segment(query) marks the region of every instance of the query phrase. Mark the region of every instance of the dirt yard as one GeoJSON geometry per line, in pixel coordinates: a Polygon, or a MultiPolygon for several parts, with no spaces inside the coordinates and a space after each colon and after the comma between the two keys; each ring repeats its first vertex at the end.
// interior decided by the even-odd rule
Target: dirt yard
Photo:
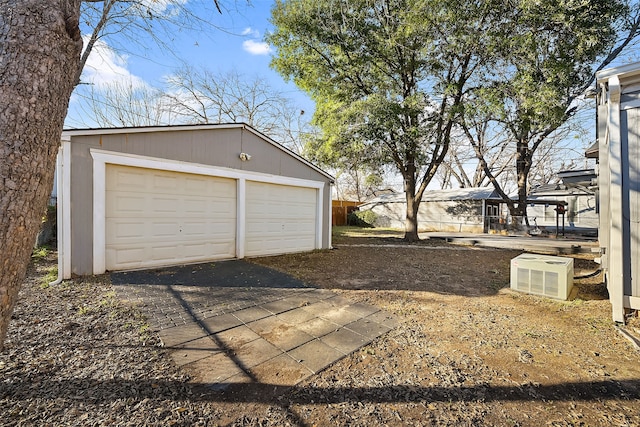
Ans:
{"type": "MultiPolygon", "coordinates": [[[[350,299],[374,304],[398,317],[401,326],[290,390],[266,385],[250,385],[218,393],[190,382],[186,373],[175,367],[135,309],[116,301],[107,276],[70,281],[56,287],[45,285],[42,277],[53,267],[53,255],[36,257],[14,316],[5,352],[0,355],[0,425],[117,425],[336,426],[472,425],[503,426],[640,426],[640,353],[612,324],[609,304],[601,276],[577,281],[578,297],[570,302],[556,301],[509,291],[509,261],[520,252],[455,246],[432,239],[405,246],[394,232],[345,230],[334,238],[335,250],[257,259],[253,261],[289,273],[313,285],[333,290],[350,299]]],[[[597,265],[583,256],[575,260],[577,276],[597,269],[597,265]]],[[[627,330],[638,332],[638,318],[632,318],[627,330]]]]}

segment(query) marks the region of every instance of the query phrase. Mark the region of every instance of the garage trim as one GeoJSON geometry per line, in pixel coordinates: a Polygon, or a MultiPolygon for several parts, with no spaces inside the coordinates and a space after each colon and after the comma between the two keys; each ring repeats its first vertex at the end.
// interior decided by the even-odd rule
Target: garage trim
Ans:
{"type": "Polygon", "coordinates": [[[57,229],[58,271],[58,279],[51,284],[58,283],[63,280],[71,278],[71,220],[70,211],[71,175],[70,171],[71,147],[71,141],[69,137],[63,136],[56,161],[57,175],[55,186],[57,186],[57,220],[58,224],[57,229]]]}
{"type": "Polygon", "coordinates": [[[311,188],[315,188],[317,192],[316,221],[316,249],[320,249],[322,245],[322,220],[324,211],[323,198],[324,182],[233,169],[220,167],[131,154],[117,153],[93,148],[89,150],[93,160],[93,274],[103,274],[106,270],[106,226],[105,221],[106,165],[111,164],[186,173],[235,179],[237,180],[237,205],[236,250],[236,258],[244,258],[244,242],[246,235],[245,224],[246,212],[245,208],[246,192],[246,180],[274,184],[311,188]]]}

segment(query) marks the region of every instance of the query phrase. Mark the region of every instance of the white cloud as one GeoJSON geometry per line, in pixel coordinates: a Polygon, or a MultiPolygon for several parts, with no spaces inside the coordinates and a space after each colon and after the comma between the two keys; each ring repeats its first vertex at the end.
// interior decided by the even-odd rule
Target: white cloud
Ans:
{"type": "Polygon", "coordinates": [[[250,27],[246,27],[241,34],[244,36],[250,36],[255,39],[261,38],[260,37],[260,32],[250,27]]]}
{"type": "Polygon", "coordinates": [[[266,42],[262,42],[254,40],[247,40],[243,42],[243,49],[247,52],[254,55],[266,55],[271,52],[271,48],[266,42]]]}
{"type": "MultiPolygon", "coordinates": [[[[108,85],[115,83],[127,83],[133,86],[141,86],[145,84],[142,79],[132,74],[127,68],[127,56],[120,54],[114,50],[103,41],[98,40],[94,45],[83,70],[81,80],[82,82],[92,84],[98,88],[103,88],[108,85]]],[[[85,47],[88,40],[87,36],[84,37],[85,47]]]]}

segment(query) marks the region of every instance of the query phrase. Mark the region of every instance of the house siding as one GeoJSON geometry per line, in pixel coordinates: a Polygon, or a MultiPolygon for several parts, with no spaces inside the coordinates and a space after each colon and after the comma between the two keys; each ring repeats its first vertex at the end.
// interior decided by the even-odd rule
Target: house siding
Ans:
{"type": "Polygon", "coordinates": [[[640,96],[638,90],[640,83],[640,62],[598,72],[596,75],[599,91],[598,99],[599,178],[600,196],[600,241],[602,264],[605,274],[610,301],[612,305],[612,317],[614,321],[624,323],[628,312],[633,309],[640,310],[640,282],[638,278],[640,271],[640,96]]]}
{"type": "MultiPolygon", "coordinates": [[[[458,200],[456,201],[421,201],[418,213],[418,226],[420,232],[437,231],[479,233],[484,233],[482,208],[483,204],[481,200],[458,200]]],[[[406,204],[399,202],[381,203],[370,206],[370,210],[377,214],[374,226],[400,229],[404,229],[406,216],[406,204]]]]}
{"type": "MultiPolygon", "coordinates": [[[[534,200],[538,199],[562,201],[567,202],[564,223],[564,228],[565,232],[584,234],[593,234],[597,233],[599,221],[599,216],[596,210],[596,195],[565,195],[543,194],[539,196],[530,195],[528,200],[534,200]]],[[[534,222],[540,227],[555,233],[556,229],[556,205],[536,205],[527,207],[527,214],[532,226],[534,222]]],[[[562,217],[559,217],[558,221],[559,230],[562,231],[562,217]]]]}

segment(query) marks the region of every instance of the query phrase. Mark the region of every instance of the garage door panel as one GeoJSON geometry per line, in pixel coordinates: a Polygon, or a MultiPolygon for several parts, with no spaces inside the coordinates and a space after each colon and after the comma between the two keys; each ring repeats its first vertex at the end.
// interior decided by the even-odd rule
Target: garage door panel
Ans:
{"type": "Polygon", "coordinates": [[[132,268],[139,267],[142,259],[144,259],[145,252],[145,248],[141,246],[133,247],[119,248],[119,250],[111,250],[106,252],[106,259],[107,265],[118,265],[123,267],[121,268],[132,268]]]}
{"type": "Polygon", "coordinates": [[[181,197],[174,195],[174,197],[153,197],[150,201],[153,210],[155,215],[162,216],[177,216],[180,212],[180,206],[175,203],[180,202],[181,197]]]}
{"type": "Polygon", "coordinates": [[[245,253],[249,256],[264,255],[313,250],[316,244],[317,189],[254,182],[248,181],[246,187],[246,238],[245,253]]]}
{"type": "Polygon", "coordinates": [[[199,215],[208,210],[208,204],[206,199],[204,198],[197,199],[193,198],[188,198],[184,200],[184,206],[183,206],[185,213],[194,213],[199,215]]]}
{"type": "Polygon", "coordinates": [[[108,216],[128,214],[133,216],[144,212],[146,203],[145,199],[141,198],[134,194],[114,194],[110,192],[107,192],[106,197],[106,215],[108,216]]]}
{"type": "Polygon", "coordinates": [[[141,268],[173,264],[231,258],[235,257],[236,211],[236,181],[231,179],[113,165],[107,165],[106,212],[105,224],[106,238],[106,266],[108,270],[141,268]]]}
{"type": "Polygon", "coordinates": [[[155,240],[161,241],[167,238],[175,239],[180,237],[180,225],[177,221],[167,222],[155,222],[147,223],[150,230],[148,233],[145,233],[147,236],[152,235],[155,240]]]}
{"type": "Polygon", "coordinates": [[[235,240],[232,241],[212,243],[208,242],[188,242],[166,245],[162,245],[158,243],[141,245],[134,247],[128,244],[112,246],[106,251],[106,259],[107,265],[116,265],[120,269],[142,268],[168,265],[185,262],[194,262],[233,258],[235,255],[235,240]],[[176,260],[176,253],[181,254],[182,260],[176,260]]]}
{"type": "Polygon", "coordinates": [[[191,241],[195,240],[202,241],[220,240],[225,241],[235,241],[235,229],[229,229],[227,222],[212,223],[203,221],[193,222],[176,222],[157,221],[115,222],[109,219],[106,224],[106,232],[110,234],[116,239],[123,243],[133,243],[137,241],[159,242],[166,241],[168,237],[173,241],[191,241]]]}
{"type": "Polygon", "coordinates": [[[113,233],[119,239],[141,239],[144,235],[144,223],[140,221],[131,222],[131,221],[116,222],[118,223],[108,222],[106,225],[106,229],[107,233],[113,233]]]}
{"type": "Polygon", "coordinates": [[[158,171],[152,174],[152,187],[150,190],[155,192],[160,191],[176,192],[179,187],[179,180],[176,176],[163,172],[158,171]]]}
{"type": "Polygon", "coordinates": [[[144,192],[148,190],[148,183],[145,179],[141,179],[142,175],[141,171],[129,170],[121,170],[114,171],[107,179],[107,187],[116,188],[126,188],[130,191],[144,192]]]}

